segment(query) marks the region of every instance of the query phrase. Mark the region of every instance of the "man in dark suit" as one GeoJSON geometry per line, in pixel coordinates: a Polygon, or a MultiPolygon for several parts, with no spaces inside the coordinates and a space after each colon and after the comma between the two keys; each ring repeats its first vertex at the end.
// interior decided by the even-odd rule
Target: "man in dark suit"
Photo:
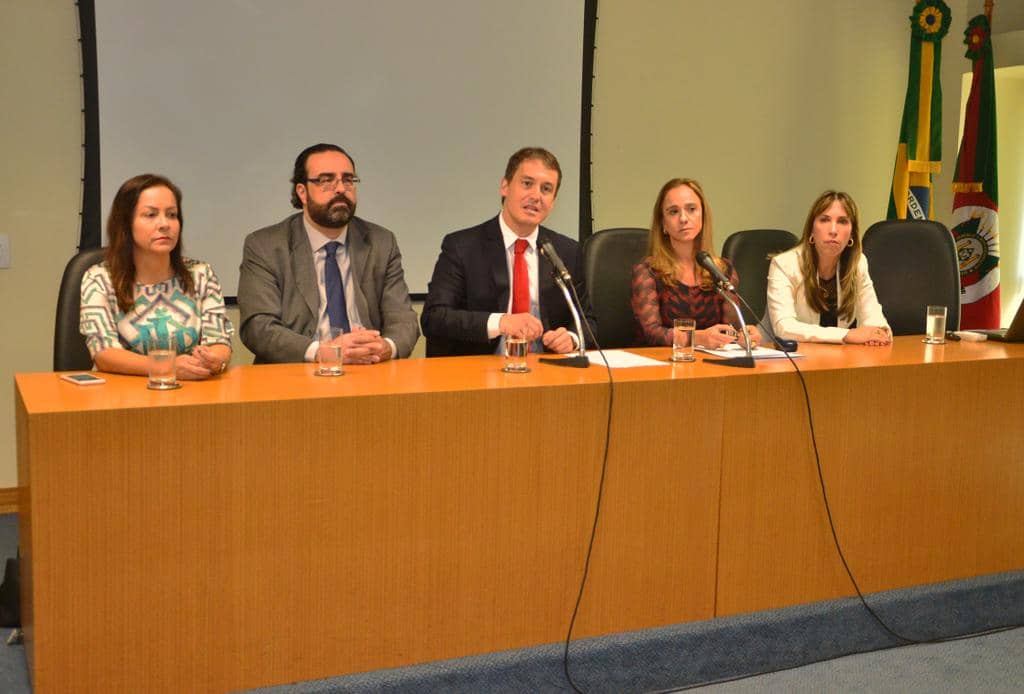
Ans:
{"type": "Polygon", "coordinates": [[[375,363],[398,357],[408,357],[420,334],[402,269],[401,256],[393,233],[384,228],[355,216],[358,180],[353,160],[342,148],[331,144],[319,144],[306,148],[296,159],[292,181],[292,205],[301,211],[276,224],[253,232],[245,240],[239,283],[240,332],[243,343],[254,353],[257,363],[315,361],[321,334],[327,339],[329,327],[342,327],[345,361],[352,363],[375,363]]]}
{"type": "Polygon", "coordinates": [[[538,243],[550,241],[573,277],[576,291],[585,309],[582,317],[593,325],[583,278],[581,253],[577,242],[540,225],[552,210],[561,180],[561,169],[555,156],[541,148],[523,148],[511,156],[500,185],[502,207],[499,215],[477,226],[447,234],[442,243],[441,252],[434,269],[422,315],[422,328],[427,340],[427,356],[494,354],[499,348],[502,336],[515,335],[540,344],[548,352],[565,353],[575,350],[583,337],[575,334],[575,324],[561,292],[552,279],[550,262],[538,253],[538,243]]]}

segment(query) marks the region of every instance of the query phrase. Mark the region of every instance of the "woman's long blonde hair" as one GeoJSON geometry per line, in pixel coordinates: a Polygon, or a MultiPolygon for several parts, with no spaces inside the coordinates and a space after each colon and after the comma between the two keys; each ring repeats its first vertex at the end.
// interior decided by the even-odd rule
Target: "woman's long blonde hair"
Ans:
{"type": "MultiPolygon", "coordinates": [[[[663,226],[663,206],[665,198],[670,191],[681,186],[688,186],[700,200],[702,212],[702,228],[695,240],[696,249],[695,253],[703,250],[709,253],[720,270],[727,273],[727,265],[713,252],[712,227],[712,213],[703,190],[698,181],[688,178],[674,178],[663,184],[654,204],[649,234],[648,255],[652,269],[667,284],[672,285],[679,284],[676,275],[676,257],[663,226]]],[[[702,290],[710,290],[714,285],[710,274],[701,267],[699,273],[699,284],[702,290]]]]}
{"type": "Polygon", "coordinates": [[[851,223],[851,244],[844,249],[839,258],[839,282],[841,302],[838,311],[840,317],[848,321],[853,319],[857,304],[859,280],[859,262],[862,251],[856,202],[846,193],[830,190],[821,194],[813,203],[806,219],[800,244],[802,249],[801,260],[801,269],[804,280],[804,291],[807,304],[820,313],[825,312],[828,308],[824,290],[819,280],[818,271],[818,252],[811,240],[814,223],[817,217],[824,212],[836,201],[842,204],[851,223]]]}

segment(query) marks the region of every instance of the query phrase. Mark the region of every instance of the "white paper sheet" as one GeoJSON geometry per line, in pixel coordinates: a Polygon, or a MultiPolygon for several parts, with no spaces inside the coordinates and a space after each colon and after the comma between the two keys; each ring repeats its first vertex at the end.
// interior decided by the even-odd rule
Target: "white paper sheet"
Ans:
{"type": "MultiPolygon", "coordinates": [[[[604,350],[603,353],[608,363],[611,368],[622,368],[656,366],[663,366],[668,365],[668,362],[638,355],[624,350],[613,350],[604,350]]],[[[588,354],[591,364],[600,366],[604,366],[604,361],[601,356],[597,351],[590,351],[588,354]]]]}

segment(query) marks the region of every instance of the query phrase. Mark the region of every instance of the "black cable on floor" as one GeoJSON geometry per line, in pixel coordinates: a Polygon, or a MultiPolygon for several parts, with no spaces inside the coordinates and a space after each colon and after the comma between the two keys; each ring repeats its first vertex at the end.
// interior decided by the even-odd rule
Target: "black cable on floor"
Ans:
{"type": "MultiPolygon", "coordinates": [[[[814,425],[812,407],[804,375],[791,355],[783,350],[785,356],[797,374],[802,388],[820,488],[832,539],[840,560],[861,604],[879,626],[899,642],[869,650],[842,654],[777,669],[693,684],[678,688],[659,690],[650,694],[667,694],[738,681],[763,675],[786,671],[857,654],[865,654],[909,646],[935,644],[963,640],[1005,632],[1024,627],[1024,623],[1015,624],[945,637],[930,639],[915,639],[904,636],[889,626],[867,602],[843,552],[834,523],[823,474],[814,425]]],[[[600,515],[608,457],[614,397],[614,382],[610,366],[588,323],[583,321],[586,330],[603,360],[608,374],[609,398],[604,449],[594,519],[589,540],[580,586],[564,644],[563,657],[563,668],[565,676],[573,691],[582,694],[583,690],[574,682],[569,669],[569,650],[572,634],[585,588],[600,515]]],[[[737,292],[736,295],[751,314],[757,315],[737,292]]],[[[774,335],[774,331],[768,330],[769,335],[774,335]]]]}
{"type": "MultiPolygon", "coordinates": [[[[864,654],[916,645],[929,645],[970,639],[1010,631],[1024,627],[1024,623],[1019,623],[951,636],[931,639],[915,639],[901,635],[888,625],[867,602],[855,578],[842,549],[831,512],[818,449],[809,394],[804,376],[797,363],[788,352],[782,351],[799,377],[803,393],[820,488],[832,539],[840,560],[861,604],[881,628],[896,639],[899,643],[868,650],[842,654],[768,671],[753,673],[693,684],[678,688],[659,690],[649,694],[670,694],[714,685],[734,682],[769,674],[791,670],[852,655],[864,654]]],[[[735,294],[752,315],[757,314],[737,291],[735,294]]],[[[766,330],[769,335],[774,335],[774,331],[766,330]]]]}
{"type": "MultiPolygon", "coordinates": [[[[589,323],[584,315],[581,324],[603,361],[608,375],[608,406],[605,437],[597,497],[595,504],[594,517],[587,548],[581,581],[565,639],[563,653],[563,669],[566,679],[575,693],[583,694],[583,691],[572,678],[569,667],[569,651],[572,635],[584,592],[589,572],[589,568],[594,546],[602,504],[608,459],[612,421],[612,411],[614,400],[614,381],[611,368],[605,355],[597,340],[589,323]]],[[[578,306],[582,307],[573,284],[569,281],[568,285],[578,306]]],[[[581,334],[580,339],[586,340],[581,334]]]]}
{"type": "MultiPolygon", "coordinates": [[[[940,643],[948,641],[965,639],[1020,627],[1024,624],[1011,625],[994,630],[986,630],[933,639],[916,639],[902,635],[888,625],[867,602],[845,556],[836,529],[825,484],[813,420],[812,408],[806,383],[804,376],[798,365],[788,352],[782,351],[797,373],[802,388],[820,488],[833,542],[844,569],[862,605],[881,628],[904,645],[915,644],[940,643]]],[[[735,294],[752,315],[757,314],[737,291],[735,294]]],[[[768,330],[769,335],[774,335],[774,330],[768,330]]],[[[765,327],[762,320],[761,327],[765,327]]]]}

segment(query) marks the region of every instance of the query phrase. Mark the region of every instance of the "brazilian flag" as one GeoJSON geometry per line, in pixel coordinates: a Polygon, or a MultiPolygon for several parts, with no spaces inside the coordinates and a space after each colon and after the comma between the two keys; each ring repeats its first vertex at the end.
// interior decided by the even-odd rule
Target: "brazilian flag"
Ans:
{"type": "Polygon", "coordinates": [[[941,171],[941,130],[942,100],[940,79],[941,41],[948,31],[951,19],[949,7],[941,0],[920,0],[916,4],[910,17],[911,31],[910,58],[908,82],[887,216],[890,219],[933,219],[931,176],[941,171]]]}

